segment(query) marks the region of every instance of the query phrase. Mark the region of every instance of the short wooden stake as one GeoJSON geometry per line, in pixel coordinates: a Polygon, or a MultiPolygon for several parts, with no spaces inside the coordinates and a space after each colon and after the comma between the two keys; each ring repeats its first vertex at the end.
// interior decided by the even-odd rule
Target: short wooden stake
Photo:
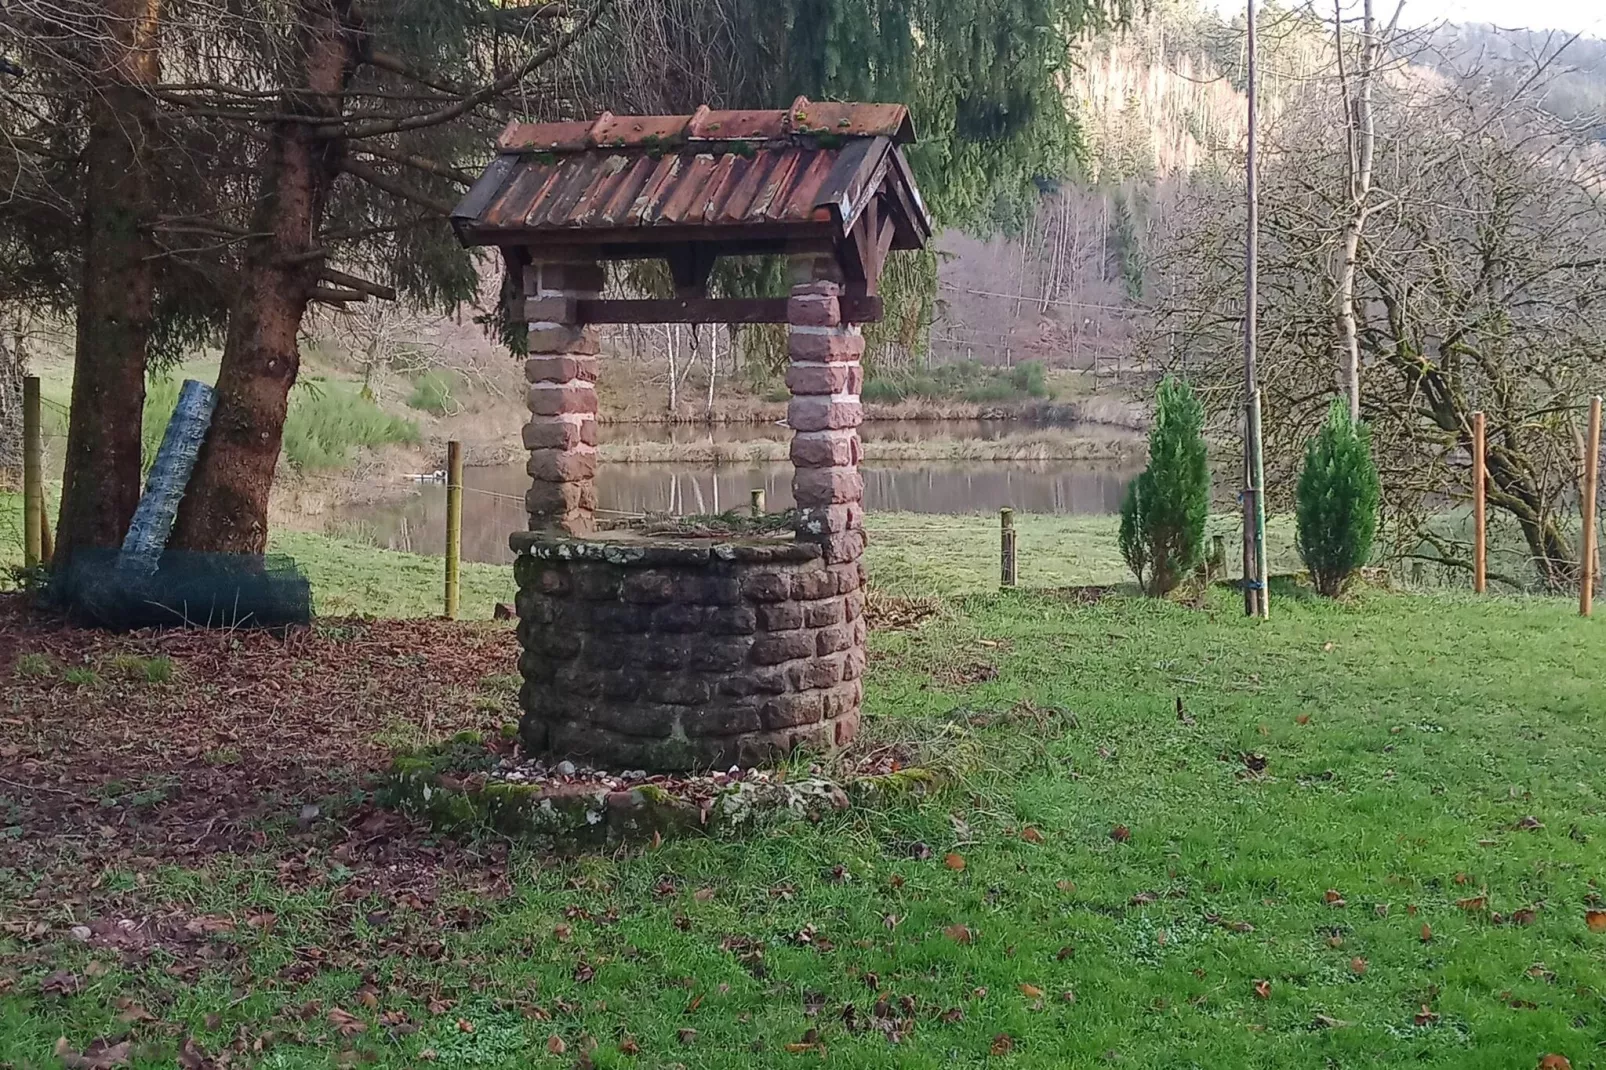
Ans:
{"type": "Polygon", "coordinates": [[[1590,404],[1582,497],[1582,525],[1580,556],[1580,614],[1585,617],[1592,616],[1592,600],[1595,572],[1598,561],[1596,531],[1598,470],[1601,430],[1602,398],[1597,395],[1592,398],[1590,404]]]}
{"type": "Polygon", "coordinates": [[[1476,593],[1484,593],[1486,589],[1486,426],[1485,415],[1481,410],[1473,413],[1472,445],[1473,461],[1474,553],[1474,589],[1476,593]]]}
{"type": "Polygon", "coordinates": [[[1001,532],[1001,587],[1012,588],[1017,586],[1017,548],[1013,509],[1005,507],[1000,510],[1001,532]]]}
{"type": "Polygon", "coordinates": [[[447,619],[456,620],[459,614],[461,526],[463,469],[461,442],[448,441],[447,454],[445,600],[444,612],[447,619]]]}
{"type": "Polygon", "coordinates": [[[762,488],[755,488],[750,491],[750,506],[751,516],[756,519],[763,516],[766,512],[766,491],[762,488]]]}
{"type": "Polygon", "coordinates": [[[29,568],[37,567],[43,560],[43,520],[44,514],[42,474],[42,436],[40,378],[28,375],[23,381],[23,478],[24,500],[24,565],[29,568]]]}

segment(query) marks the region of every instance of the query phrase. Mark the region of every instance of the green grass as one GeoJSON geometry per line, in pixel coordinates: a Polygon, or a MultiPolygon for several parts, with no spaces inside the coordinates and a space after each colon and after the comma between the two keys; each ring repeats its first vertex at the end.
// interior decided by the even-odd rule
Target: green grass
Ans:
{"type": "Polygon", "coordinates": [[[975,403],[998,403],[1047,398],[1051,393],[1042,363],[1030,361],[1008,368],[986,366],[974,361],[963,361],[916,372],[871,377],[863,386],[863,401],[874,403],[893,403],[915,398],[931,401],[942,400],[957,400],[975,403]]]}
{"type": "MultiPolygon", "coordinates": [[[[269,552],[293,555],[312,585],[315,611],[324,616],[363,614],[381,617],[439,616],[442,612],[444,592],[443,558],[382,550],[360,542],[300,532],[276,532],[270,537],[269,552]]],[[[512,567],[464,562],[460,574],[460,616],[464,619],[490,619],[495,603],[513,601],[512,567]]]]}
{"type": "Polygon", "coordinates": [[[455,395],[461,384],[460,376],[449,372],[431,370],[418,375],[413,381],[413,388],[406,402],[409,407],[437,416],[444,416],[456,408],[455,395]]]}
{"type": "MultiPolygon", "coordinates": [[[[283,432],[282,455],[291,466],[303,472],[327,471],[347,466],[357,448],[373,448],[392,444],[417,445],[422,439],[414,421],[384,412],[372,399],[362,395],[360,384],[308,376],[304,376],[292,391],[283,432]]],[[[147,386],[141,451],[147,468],[153,460],[178,399],[182,378],[178,375],[154,380],[147,386]]],[[[217,370],[213,367],[210,376],[202,372],[189,375],[211,381],[217,370]]]]}
{"type": "Polygon", "coordinates": [[[505,864],[511,894],[488,898],[470,877],[421,910],[367,894],[338,860],[314,853],[299,880],[250,858],[155,873],[147,890],[180,916],[232,919],[208,940],[216,959],[191,980],[61,940],[48,961],[19,961],[16,987],[0,993],[0,1061],[37,1062],[60,1035],[77,1044],[119,1032],[121,1007],[148,1008],[167,1025],[140,1027],[150,1046],[136,1066],[170,1065],[181,1036],[213,1053],[234,1037],[275,1033],[261,1066],[572,1067],[591,1037],[596,1067],[787,1067],[817,1064],[818,1052],[787,1053],[813,1029],[838,1067],[1528,1068],[1554,1050],[1580,1068],[1604,1064],[1606,935],[1587,931],[1584,910],[1598,901],[1606,827],[1596,724],[1606,680],[1599,629],[1559,600],[1370,594],[1332,605],[1285,588],[1269,623],[1245,621],[1230,593],[1217,590],[1203,610],[1121,596],[1090,606],[1026,592],[951,597],[946,615],[918,632],[875,635],[867,698],[870,731],[883,736],[948,737],[980,757],[964,788],[920,807],[862,811],[746,841],[672,840],[660,848],[563,858],[515,846],[505,864]],[[915,1028],[899,1045],[843,1021],[868,1022],[879,998],[913,1000],[915,1028]],[[1017,718],[974,729],[975,713],[1022,707],[1062,711],[1031,732],[1017,718]],[[53,969],[71,969],[85,984],[74,996],[37,996],[39,981],[53,969]],[[950,683],[953,668],[980,662],[997,674],[971,687],[950,683]],[[327,1016],[338,1008],[364,1028],[342,1040],[327,1016]],[[1496,922],[1518,910],[1534,910],[1532,924],[1496,922]],[[412,1027],[393,1036],[381,1014],[412,1027]],[[1003,1033],[1011,1054],[991,1056],[1003,1033]],[[641,1054],[618,1053],[627,1035],[641,1054]]]}

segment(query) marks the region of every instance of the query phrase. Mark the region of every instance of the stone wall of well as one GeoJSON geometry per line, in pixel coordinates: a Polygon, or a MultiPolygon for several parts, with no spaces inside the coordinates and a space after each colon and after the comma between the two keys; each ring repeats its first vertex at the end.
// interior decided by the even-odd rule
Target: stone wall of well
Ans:
{"type": "Polygon", "coordinates": [[[859,562],[828,563],[818,545],[786,539],[713,544],[706,540],[651,540],[653,545],[554,538],[532,534],[523,539],[515,568],[522,656],[522,742],[527,750],[571,756],[616,768],[668,770],[763,765],[801,747],[824,750],[846,743],[858,730],[864,662],[863,576],[859,562]]]}

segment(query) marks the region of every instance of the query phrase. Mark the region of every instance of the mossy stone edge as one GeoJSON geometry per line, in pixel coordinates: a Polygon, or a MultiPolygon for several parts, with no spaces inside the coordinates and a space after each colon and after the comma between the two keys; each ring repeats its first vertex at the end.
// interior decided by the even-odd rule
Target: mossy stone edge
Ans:
{"type": "Polygon", "coordinates": [[[685,798],[653,783],[612,790],[585,785],[519,784],[489,779],[497,758],[477,733],[464,733],[441,745],[400,754],[382,779],[376,796],[382,805],[421,817],[440,831],[460,835],[489,831],[520,839],[555,840],[588,846],[677,836],[734,834],[777,820],[819,821],[856,803],[876,805],[927,795],[941,786],[930,770],[916,768],[850,780],[845,787],[819,776],[789,781],[734,781],[709,798],[685,798]]]}

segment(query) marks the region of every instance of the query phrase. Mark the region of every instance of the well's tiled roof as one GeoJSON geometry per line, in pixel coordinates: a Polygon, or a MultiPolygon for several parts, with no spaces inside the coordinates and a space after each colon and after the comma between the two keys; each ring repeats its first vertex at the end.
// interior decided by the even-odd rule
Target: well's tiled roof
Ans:
{"type": "Polygon", "coordinates": [[[510,124],[499,140],[499,154],[452,215],[463,240],[476,244],[507,244],[538,238],[650,244],[656,240],[748,240],[760,243],[829,232],[845,234],[877,192],[895,228],[893,248],[917,248],[930,236],[932,225],[898,145],[914,140],[907,110],[903,105],[813,103],[801,99],[786,111],[712,111],[704,107],[691,116],[602,116],[593,123],[510,124]]]}

